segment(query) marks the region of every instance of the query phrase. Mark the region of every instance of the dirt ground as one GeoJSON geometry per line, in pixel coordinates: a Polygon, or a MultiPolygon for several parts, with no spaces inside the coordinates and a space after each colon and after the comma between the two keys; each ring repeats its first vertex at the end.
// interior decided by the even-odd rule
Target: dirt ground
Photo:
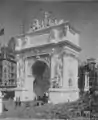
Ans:
{"type": "Polygon", "coordinates": [[[27,106],[26,103],[24,103],[20,106],[22,107],[15,107],[15,103],[11,100],[7,101],[4,102],[5,106],[8,110],[8,111],[3,112],[3,113],[0,117],[0,120],[1,120],[1,118],[18,118],[18,119],[19,120],[19,118],[23,119],[23,118],[28,119],[54,119],[52,118],[59,119],[63,119],[67,120],[68,119],[72,120],[73,117],[75,120],[79,119],[77,120],[83,120],[84,118],[79,115],[78,117],[77,112],[84,110],[86,107],[87,109],[88,104],[88,100],[87,100],[84,102],[83,100],[79,100],[75,102],[69,103],[65,103],[56,105],[50,104],[46,104],[42,106],[35,106],[36,103],[32,102],[30,102],[27,106]]]}

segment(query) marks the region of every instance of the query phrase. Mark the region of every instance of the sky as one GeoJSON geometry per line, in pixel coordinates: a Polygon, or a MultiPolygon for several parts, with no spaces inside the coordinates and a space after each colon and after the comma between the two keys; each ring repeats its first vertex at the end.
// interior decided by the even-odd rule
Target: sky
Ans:
{"type": "Polygon", "coordinates": [[[87,58],[94,57],[97,61],[98,59],[98,53],[97,55],[98,47],[98,2],[82,2],[74,1],[76,2],[70,1],[71,2],[65,1],[61,1],[55,2],[56,0],[54,2],[50,1],[46,2],[45,0],[44,1],[40,0],[41,1],[25,0],[0,0],[0,28],[4,27],[5,31],[5,35],[1,37],[0,38],[0,42],[3,43],[7,43],[10,38],[19,34],[22,33],[22,26],[21,28],[23,21],[25,24],[25,31],[27,31],[34,18],[42,19],[42,14],[40,10],[42,9],[45,11],[50,11],[53,13],[53,17],[55,16],[58,20],[61,19],[62,19],[69,21],[79,32],[80,30],[80,45],[82,50],[79,57],[82,61],[86,60],[87,58]]]}

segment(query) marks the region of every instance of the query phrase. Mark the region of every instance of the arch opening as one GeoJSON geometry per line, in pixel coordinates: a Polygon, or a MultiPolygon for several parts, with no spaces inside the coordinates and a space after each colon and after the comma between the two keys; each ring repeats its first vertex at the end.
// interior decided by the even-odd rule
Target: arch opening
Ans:
{"type": "Polygon", "coordinates": [[[32,69],[32,74],[35,76],[43,76],[43,75],[45,71],[48,67],[48,66],[44,61],[38,60],[33,64],[32,69]]]}
{"type": "Polygon", "coordinates": [[[44,95],[45,97],[45,95],[48,91],[50,87],[50,69],[47,63],[43,61],[39,60],[37,60],[32,66],[32,73],[35,79],[34,78],[33,86],[33,90],[36,95],[37,98],[43,98],[44,95]]]}

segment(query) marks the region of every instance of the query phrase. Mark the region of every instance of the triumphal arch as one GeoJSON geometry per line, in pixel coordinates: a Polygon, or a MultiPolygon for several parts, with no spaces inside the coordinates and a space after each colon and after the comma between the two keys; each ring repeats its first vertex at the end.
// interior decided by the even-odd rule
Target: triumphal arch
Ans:
{"type": "Polygon", "coordinates": [[[49,94],[49,98],[51,102],[56,104],[57,103],[77,100],[79,96],[78,83],[78,56],[81,49],[80,50],[79,41],[79,32],[74,29],[70,24],[70,23],[63,20],[58,20],[50,18],[49,19],[48,12],[45,12],[45,17],[42,21],[37,19],[35,19],[32,26],[29,30],[29,31],[22,35],[17,36],[15,37],[16,41],[15,52],[16,50],[17,66],[17,89],[15,93],[16,97],[20,96],[21,101],[29,101],[34,100],[35,96],[43,96],[44,92],[48,92],[49,94]],[[42,81],[40,76],[37,81],[35,81],[35,79],[38,74],[45,77],[42,81]]]}

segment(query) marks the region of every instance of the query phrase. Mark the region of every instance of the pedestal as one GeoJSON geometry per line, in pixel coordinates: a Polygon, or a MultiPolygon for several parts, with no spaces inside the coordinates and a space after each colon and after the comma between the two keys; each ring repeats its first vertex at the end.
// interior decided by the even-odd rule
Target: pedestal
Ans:
{"type": "Polygon", "coordinates": [[[63,103],[76,101],[78,98],[78,92],[80,91],[74,90],[70,91],[72,90],[58,89],[60,88],[55,89],[51,88],[49,91],[49,96],[51,103],[56,104],[63,103]]]}

